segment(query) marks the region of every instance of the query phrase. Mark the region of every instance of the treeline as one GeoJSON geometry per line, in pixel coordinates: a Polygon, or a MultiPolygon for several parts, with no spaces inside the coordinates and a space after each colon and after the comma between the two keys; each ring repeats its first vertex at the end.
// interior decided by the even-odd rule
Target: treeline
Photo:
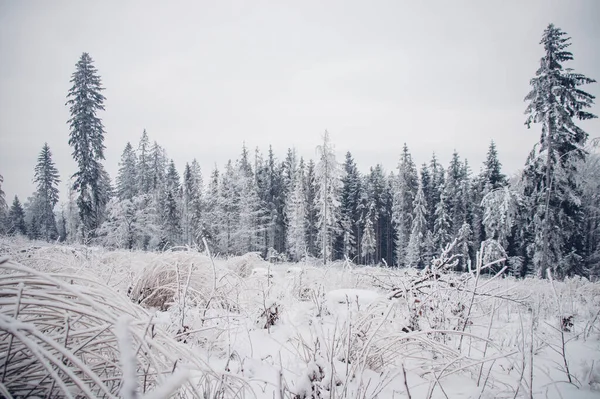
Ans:
{"type": "Polygon", "coordinates": [[[185,165],[181,174],[162,146],[143,132],[138,143],[124,147],[114,185],[102,166],[104,128],[96,113],[104,109],[101,83],[89,54],[83,54],[72,77],[73,88],[69,91],[71,144],[79,169],[71,179],[69,197],[58,213],[53,212],[58,201],[58,175],[47,144],[42,148],[34,173],[37,191],[23,206],[16,196],[9,210],[0,186],[0,215],[4,234],[27,234],[30,238],[91,243],[114,248],[161,250],[183,245],[203,247],[205,241],[213,252],[228,255],[257,251],[270,258],[297,261],[312,257],[327,261],[347,259],[358,264],[381,264],[400,267],[426,267],[444,248],[456,257],[455,270],[464,270],[481,255],[485,263],[501,260],[496,267],[506,266],[509,273],[519,276],[535,273],[545,277],[550,269],[558,276],[599,274],[600,268],[600,164],[598,154],[589,151],[588,135],[573,122],[596,117],[587,111],[595,98],[578,87],[594,81],[561,65],[572,58],[564,32],[550,24],[542,38],[545,53],[527,96],[527,125],[541,124],[541,138],[529,155],[522,172],[509,179],[503,173],[494,142],[490,144],[485,162],[476,174],[455,150],[448,166],[441,165],[434,154],[429,162],[416,166],[405,143],[396,170],[386,171],[378,164],[366,173],[361,173],[349,151],[343,160],[337,160],[327,131],[314,160],[300,159],[292,148],[279,160],[270,147],[266,153],[243,146],[237,160],[231,160],[220,170],[216,168],[205,178],[196,159],[185,165]]]}

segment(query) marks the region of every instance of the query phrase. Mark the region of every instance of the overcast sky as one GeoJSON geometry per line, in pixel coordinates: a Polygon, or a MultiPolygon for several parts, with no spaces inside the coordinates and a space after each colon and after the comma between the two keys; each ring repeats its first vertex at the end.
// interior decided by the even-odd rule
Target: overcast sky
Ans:
{"type": "MultiPolygon", "coordinates": [[[[221,167],[228,159],[237,157],[245,140],[247,147],[267,150],[270,143],[281,160],[288,147],[296,147],[300,155],[313,158],[323,130],[328,129],[342,162],[344,153],[351,150],[362,171],[380,162],[388,172],[396,167],[403,142],[407,143],[417,164],[428,161],[434,151],[446,166],[454,148],[469,161],[474,172],[478,172],[491,138],[496,141],[505,172],[512,173],[521,168],[530,149],[539,138],[539,126],[526,130],[523,99],[542,55],[541,34],[550,21],[571,35],[575,60],[569,66],[593,78],[600,79],[600,0],[420,1],[192,1],[0,1],[0,171],[9,203],[16,193],[23,199],[33,193],[33,169],[43,142],[48,141],[64,183],[76,171],[68,141],[66,97],[74,67],[82,52],[90,53],[105,85],[106,111],[100,114],[105,124],[106,168],[114,179],[120,155],[127,141],[136,146],[143,129],[164,147],[181,172],[186,162],[198,158],[206,178],[216,163],[221,167]]],[[[600,135],[599,120],[580,124],[593,138],[600,135]]],[[[598,97],[600,84],[585,87],[598,97]]],[[[592,111],[600,113],[598,104],[592,111]]]]}

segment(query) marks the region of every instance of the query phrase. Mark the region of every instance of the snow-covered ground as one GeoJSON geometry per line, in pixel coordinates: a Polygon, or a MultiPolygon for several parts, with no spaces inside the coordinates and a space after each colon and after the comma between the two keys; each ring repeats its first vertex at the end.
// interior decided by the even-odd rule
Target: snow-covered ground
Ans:
{"type": "MultiPolygon", "coordinates": [[[[197,252],[142,253],[73,246],[58,246],[0,239],[0,258],[10,257],[14,262],[0,265],[0,359],[0,376],[7,392],[26,377],[27,367],[14,371],[7,348],[37,331],[71,350],[78,336],[87,338],[92,327],[76,327],[84,305],[102,315],[102,325],[114,332],[115,351],[123,347],[122,314],[129,314],[132,339],[145,349],[130,353],[138,359],[134,370],[122,354],[112,363],[114,376],[100,375],[99,379],[122,381],[122,375],[139,375],[135,385],[141,393],[150,374],[144,364],[162,365],[190,371],[189,389],[180,389],[181,396],[284,398],[509,398],[518,397],[585,398],[600,397],[600,284],[577,278],[564,281],[518,280],[474,273],[461,275],[336,264],[321,268],[303,264],[268,264],[255,254],[229,259],[211,259],[197,252]],[[61,305],[54,317],[70,320],[68,329],[47,329],[48,317],[43,318],[45,303],[70,301],[56,298],[56,285],[39,283],[50,276],[67,284],[63,288],[79,307],[61,305]],[[40,317],[26,316],[26,306],[40,310],[40,317]],[[153,353],[159,340],[168,351],[153,353]],[[34,284],[36,297],[47,298],[39,303],[25,298],[34,298],[34,284]],[[20,330],[25,336],[7,332],[20,330]],[[2,378],[6,366],[10,372],[2,378]]],[[[182,381],[158,379],[158,387],[174,388],[182,381]]],[[[120,383],[113,383],[112,393],[118,396],[120,383]]],[[[59,393],[59,383],[52,386],[59,393]]]]}

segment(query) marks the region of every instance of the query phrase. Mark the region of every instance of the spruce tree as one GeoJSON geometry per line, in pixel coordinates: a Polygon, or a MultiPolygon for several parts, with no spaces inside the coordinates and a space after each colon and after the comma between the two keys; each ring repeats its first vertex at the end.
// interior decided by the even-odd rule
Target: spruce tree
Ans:
{"type": "Polygon", "coordinates": [[[448,208],[446,195],[443,185],[441,188],[440,197],[435,210],[434,217],[435,220],[433,233],[436,250],[440,251],[445,248],[446,245],[450,243],[451,233],[451,225],[450,216],[448,212],[448,208]]]}
{"type": "Polygon", "coordinates": [[[532,151],[528,159],[523,175],[525,196],[530,198],[530,231],[534,238],[531,247],[533,254],[533,265],[539,276],[546,277],[546,270],[550,268],[562,275],[582,272],[583,215],[581,207],[581,190],[576,181],[576,177],[579,166],[586,157],[585,145],[589,135],[575,124],[574,119],[584,120],[597,117],[586,110],[593,105],[594,96],[582,90],[578,87],[595,81],[568,68],[563,68],[563,63],[573,60],[573,54],[567,50],[571,43],[565,32],[551,24],[545,30],[540,43],[544,48],[544,53],[535,77],[530,81],[531,90],[524,99],[529,103],[526,109],[527,118],[525,123],[529,127],[534,123],[541,123],[541,134],[539,142],[532,151]]]}
{"type": "Polygon", "coordinates": [[[233,241],[233,251],[240,254],[263,250],[263,242],[260,235],[262,212],[261,203],[258,191],[257,182],[249,160],[247,149],[244,144],[242,151],[241,157],[237,164],[235,176],[236,195],[239,195],[238,204],[238,209],[239,215],[233,241]]]}
{"type": "MultiPolygon", "coordinates": [[[[426,199],[428,206],[428,215],[434,215],[441,197],[441,194],[444,188],[445,180],[445,172],[443,166],[439,163],[434,152],[428,168],[431,176],[430,183],[429,195],[426,199]]],[[[429,224],[429,228],[432,232],[434,229],[435,218],[430,218],[429,224]]],[[[424,188],[424,193],[428,192],[424,188]]]]}
{"type": "Polygon", "coordinates": [[[138,170],[141,176],[145,171],[138,169],[137,158],[132,146],[128,141],[121,156],[118,174],[116,180],[116,185],[117,195],[120,200],[131,200],[138,194],[138,170]]]}
{"type": "Polygon", "coordinates": [[[181,215],[179,206],[180,202],[181,193],[180,178],[173,160],[170,160],[165,178],[164,191],[163,223],[164,229],[164,240],[167,246],[170,247],[181,244],[181,215]]]}
{"type": "Polygon", "coordinates": [[[307,220],[306,213],[307,209],[305,184],[304,167],[303,160],[301,160],[298,169],[295,174],[295,180],[293,190],[290,194],[289,205],[287,212],[288,221],[289,223],[287,231],[287,247],[293,261],[299,261],[307,254],[307,220]]]}
{"type": "Polygon", "coordinates": [[[59,196],[58,184],[60,181],[58,172],[52,159],[52,155],[49,146],[45,143],[38,157],[38,161],[35,168],[34,181],[37,185],[36,198],[36,217],[34,229],[39,231],[39,236],[47,241],[53,240],[57,238],[58,234],[54,212],[54,208],[58,202],[59,196]]]}
{"type": "Polygon", "coordinates": [[[27,230],[25,220],[25,213],[18,196],[15,196],[11,207],[9,211],[8,220],[8,228],[7,230],[8,234],[18,234],[27,235],[27,230]]]}
{"type": "Polygon", "coordinates": [[[221,229],[220,223],[221,219],[220,198],[220,178],[219,171],[216,165],[211,173],[204,203],[204,218],[205,224],[202,229],[200,238],[205,238],[208,242],[212,244],[211,251],[218,246],[221,229]]]}
{"type": "Polygon", "coordinates": [[[317,197],[317,182],[315,172],[315,164],[312,159],[308,162],[305,177],[306,213],[306,233],[307,251],[311,256],[316,257],[318,253],[317,236],[318,238],[318,210],[316,201],[317,197]]]}
{"type": "Polygon", "coordinates": [[[360,174],[350,152],[347,152],[345,162],[343,167],[344,173],[342,180],[342,186],[340,198],[341,232],[337,244],[337,252],[343,257],[353,258],[356,257],[360,260],[360,246],[362,230],[359,221],[361,216],[359,207],[362,187],[360,174]]]}
{"type": "Polygon", "coordinates": [[[101,201],[103,196],[101,184],[101,162],[104,158],[104,127],[101,120],[97,115],[98,111],[103,111],[105,98],[102,94],[103,89],[100,78],[91,58],[88,53],[83,53],[70,80],[72,86],[67,95],[71,118],[67,122],[70,128],[69,144],[73,147],[73,158],[77,162],[79,170],[73,175],[74,179],[73,187],[79,194],[77,201],[81,222],[82,236],[85,241],[99,225],[101,216],[99,212],[104,205],[101,201]]]}
{"type": "Polygon", "coordinates": [[[375,209],[375,204],[372,202],[369,203],[366,215],[364,219],[364,225],[362,237],[361,242],[361,250],[365,265],[366,264],[372,264],[374,263],[376,248],[377,244],[375,235],[376,235],[374,227],[375,209]]]}
{"type": "Polygon", "coordinates": [[[182,189],[183,193],[182,198],[182,225],[183,241],[188,245],[192,245],[201,243],[200,239],[204,227],[202,218],[203,210],[203,181],[200,166],[195,158],[191,165],[187,163],[184,172],[182,189]]]}
{"type": "Polygon", "coordinates": [[[137,191],[141,194],[150,194],[153,188],[152,177],[152,164],[151,147],[148,135],[144,128],[137,150],[137,168],[138,174],[137,182],[138,186],[137,191]]]}
{"type": "Polygon", "coordinates": [[[239,225],[239,194],[237,190],[236,179],[236,173],[232,161],[229,160],[221,177],[218,202],[220,210],[218,223],[219,227],[219,248],[222,253],[234,253],[236,230],[239,225]]]}
{"type": "Polygon", "coordinates": [[[406,257],[411,231],[413,212],[413,203],[417,193],[419,183],[418,172],[405,142],[398,169],[398,175],[394,189],[393,199],[394,199],[393,210],[393,216],[396,232],[396,264],[401,267],[406,265],[406,257]]]}
{"type": "Polygon", "coordinates": [[[425,241],[427,229],[427,206],[423,190],[423,186],[419,184],[416,196],[413,202],[413,216],[411,226],[411,230],[406,257],[406,264],[409,266],[422,268],[424,264],[425,241]]]}
{"type": "Polygon", "coordinates": [[[488,192],[503,186],[507,183],[506,177],[501,171],[501,164],[498,158],[498,154],[495,143],[493,140],[490,143],[487,154],[486,159],[484,163],[484,169],[483,174],[485,185],[488,187],[486,191],[488,192]]]}
{"type": "Polygon", "coordinates": [[[336,160],[334,149],[330,141],[329,134],[326,130],[323,136],[323,144],[317,147],[318,161],[315,171],[316,180],[318,189],[317,194],[318,230],[318,242],[320,246],[320,252],[324,265],[333,258],[333,247],[334,239],[339,230],[339,195],[341,187],[341,172],[338,164],[336,160]]]}

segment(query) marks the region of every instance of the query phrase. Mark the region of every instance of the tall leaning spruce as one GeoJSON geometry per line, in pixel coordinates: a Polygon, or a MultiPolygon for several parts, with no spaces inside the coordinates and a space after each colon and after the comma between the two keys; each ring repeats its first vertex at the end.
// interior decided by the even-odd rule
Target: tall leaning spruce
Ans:
{"type": "Polygon", "coordinates": [[[103,111],[105,98],[102,94],[103,88],[92,59],[88,53],[83,53],[76,65],[76,69],[71,78],[72,86],[67,95],[71,118],[67,122],[70,128],[69,144],[73,147],[72,155],[78,166],[78,170],[74,175],[73,189],[79,194],[77,201],[81,223],[81,232],[83,240],[89,239],[101,222],[101,213],[104,208],[104,197],[102,179],[103,170],[101,160],[104,160],[104,127],[102,121],[97,115],[98,111],[103,111]]]}
{"type": "Polygon", "coordinates": [[[541,137],[528,158],[523,174],[524,194],[530,200],[529,233],[531,240],[527,253],[531,258],[535,272],[541,277],[545,277],[549,268],[561,275],[565,275],[582,272],[582,226],[581,191],[576,178],[579,166],[587,154],[585,147],[588,134],[575,124],[574,119],[584,120],[597,117],[586,110],[593,105],[594,96],[578,87],[596,81],[562,66],[565,62],[573,60],[573,54],[566,49],[570,46],[570,38],[551,23],[545,30],[540,44],[544,45],[544,53],[535,77],[530,81],[531,90],[524,99],[529,103],[526,110],[527,118],[525,124],[529,127],[534,123],[541,125],[541,137]]]}

